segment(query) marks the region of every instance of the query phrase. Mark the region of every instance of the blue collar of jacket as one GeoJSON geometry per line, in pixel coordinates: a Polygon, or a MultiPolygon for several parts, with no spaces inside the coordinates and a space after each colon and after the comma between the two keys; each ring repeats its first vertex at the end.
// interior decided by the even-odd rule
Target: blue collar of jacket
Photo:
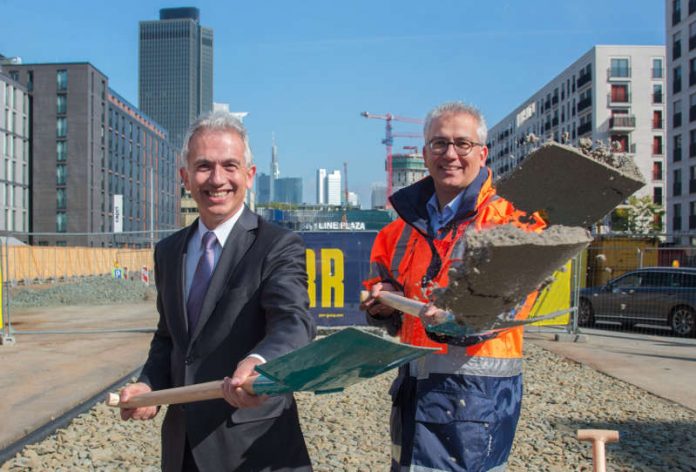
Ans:
{"type": "MultiPolygon", "coordinates": [[[[425,235],[429,235],[429,217],[426,204],[435,192],[434,181],[430,175],[423,179],[394,193],[390,198],[392,206],[399,216],[407,223],[425,235]]],[[[489,174],[488,167],[483,167],[470,185],[463,190],[457,211],[455,215],[448,225],[455,225],[460,222],[471,217],[476,212],[479,194],[489,174]]]]}

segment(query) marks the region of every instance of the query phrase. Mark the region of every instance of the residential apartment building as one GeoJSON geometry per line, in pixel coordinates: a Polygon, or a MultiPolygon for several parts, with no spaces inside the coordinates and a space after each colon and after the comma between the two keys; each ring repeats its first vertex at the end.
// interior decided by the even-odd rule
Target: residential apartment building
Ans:
{"type": "Polygon", "coordinates": [[[533,134],[542,142],[548,139],[575,144],[582,138],[616,143],[621,151],[632,157],[648,184],[636,193],[637,197],[650,196],[654,203],[665,205],[666,174],[665,169],[665,46],[599,45],[591,49],[531,96],[499,122],[490,128],[488,142],[490,152],[488,163],[497,179],[512,171],[536,145],[527,138],[533,134]]]}
{"type": "Polygon", "coordinates": [[[666,216],[668,241],[676,245],[696,245],[696,0],[666,0],[666,30],[667,52],[667,136],[668,158],[666,164],[667,177],[670,183],[667,194],[666,216]]]}
{"type": "Polygon", "coordinates": [[[31,116],[30,111],[30,103],[28,89],[17,81],[17,74],[5,75],[0,64],[0,224],[0,231],[25,232],[29,231],[30,197],[30,169],[31,161],[29,128],[31,116]]]}
{"type": "Polygon", "coordinates": [[[176,150],[181,149],[186,130],[199,114],[213,110],[213,30],[199,25],[200,11],[196,8],[165,8],[160,10],[160,19],[156,21],[140,21],[139,50],[139,107],[147,114],[168,130],[172,145],[176,150]]]}
{"type": "Polygon", "coordinates": [[[63,63],[59,64],[27,64],[7,66],[6,71],[30,91],[31,161],[31,231],[39,234],[34,243],[43,244],[101,246],[111,244],[110,240],[98,234],[113,231],[146,231],[177,228],[178,190],[175,155],[170,147],[165,130],[108,87],[108,77],[89,63],[63,63]],[[120,227],[114,227],[114,212],[120,213],[120,227]],[[82,233],[70,238],[59,233],[82,233]],[[117,211],[114,207],[114,200],[123,202],[117,211]]]}

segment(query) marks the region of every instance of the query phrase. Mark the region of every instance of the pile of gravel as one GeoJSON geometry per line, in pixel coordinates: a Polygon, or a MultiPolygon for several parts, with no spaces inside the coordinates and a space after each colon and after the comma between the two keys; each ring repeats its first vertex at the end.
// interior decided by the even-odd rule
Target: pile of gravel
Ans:
{"type": "Polygon", "coordinates": [[[154,299],[156,293],[154,287],[150,287],[138,280],[115,279],[111,277],[91,277],[74,281],[62,282],[17,288],[11,290],[9,298],[10,307],[19,308],[29,308],[62,305],[94,305],[120,303],[131,303],[154,299]]]}
{"type": "MultiPolygon", "coordinates": [[[[525,394],[522,414],[508,469],[512,471],[591,471],[591,445],[574,439],[576,430],[583,428],[615,429],[621,431],[620,443],[607,445],[608,470],[649,471],[663,470],[687,471],[696,469],[696,412],[657,397],[635,387],[558,356],[529,343],[525,349],[525,394]]],[[[386,471],[389,466],[389,444],[388,421],[390,406],[387,390],[394,372],[355,385],[340,394],[318,395],[303,393],[297,395],[304,432],[316,471],[386,471]]],[[[72,421],[71,425],[38,444],[29,446],[0,467],[1,472],[35,470],[71,471],[80,470],[115,471],[159,471],[159,430],[162,413],[152,422],[121,422],[113,409],[99,405],[72,421]]]]}

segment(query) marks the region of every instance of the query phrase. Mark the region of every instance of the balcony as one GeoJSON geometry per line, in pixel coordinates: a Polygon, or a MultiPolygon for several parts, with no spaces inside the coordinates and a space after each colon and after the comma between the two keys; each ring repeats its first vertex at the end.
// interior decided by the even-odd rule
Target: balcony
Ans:
{"type": "Polygon", "coordinates": [[[607,76],[608,80],[617,79],[625,80],[626,79],[631,78],[631,67],[618,67],[616,68],[607,68],[607,76]]]}
{"type": "Polygon", "coordinates": [[[662,155],[663,153],[663,146],[664,145],[660,144],[659,145],[653,144],[652,149],[652,154],[658,156],[662,155]]]}
{"type": "Polygon", "coordinates": [[[696,49],[696,36],[690,36],[689,41],[689,51],[692,51],[695,47],[696,49]]]}
{"type": "Polygon", "coordinates": [[[682,123],[682,116],[681,112],[679,112],[673,114],[673,127],[680,127],[682,123]]]}
{"type": "Polygon", "coordinates": [[[663,94],[660,92],[656,92],[652,94],[653,104],[662,104],[663,102],[663,94]]]}
{"type": "Polygon", "coordinates": [[[672,14],[672,26],[673,26],[679,23],[681,19],[681,13],[680,9],[678,10],[674,10],[672,14]]]}
{"type": "Polygon", "coordinates": [[[681,147],[675,147],[673,150],[673,162],[678,162],[682,160],[681,157],[682,151],[681,147]]]}
{"type": "Polygon", "coordinates": [[[689,229],[696,229],[696,215],[689,215],[689,229]]]}
{"type": "Polygon", "coordinates": [[[588,73],[580,75],[579,76],[576,83],[577,83],[577,87],[580,88],[591,81],[592,79],[591,73],[588,73]]]}
{"type": "Polygon", "coordinates": [[[612,94],[610,92],[607,96],[607,106],[625,106],[631,102],[631,93],[612,94]]]}
{"type": "Polygon", "coordinates": [[[652,122],[652,129],[659,130],[663,129],[664,125],[664,121],[661,117],[660,119],[653,119],[652,122]]]}
{"type": "Polygon", "coordinates": [[[580,112],[585,109],[591,106],[592,104],[592,97],[588,97],[579,101],[577,104],[577,111],[580,112]]]}
{"type": "Polygon", "coordinates": [[[689,193],[692,194],[696,193],[696,180],[689,180],[689,193]]]}
{"type": "Polygon", "coordinates": [[[578,127],[577,132],[578,136],[581,136],[587,133],[592,131],[592,123],[588,122],[583,124],[578,127]]]}
{"type": "Polygon", "coordinates": [[[552,105],[554,105],[558,104],[559,100],[559,99],[558,95],[554,95],[552,98],[552,102],[551,100],[552,105]]]}
{"type": "Polygon", "coordinates": [[[634,129],[635,125],[636,119],[634,115],[618,115],[612,116],[609,120],[609,129],[612,130],[622,129],[623,130],[630,129],[634,129]]]}
{"type": "Polygon", "coordinates": [[[689,146],[689,157],[691,158],[696,157],[696,143],[690,143],[689,146]]]}

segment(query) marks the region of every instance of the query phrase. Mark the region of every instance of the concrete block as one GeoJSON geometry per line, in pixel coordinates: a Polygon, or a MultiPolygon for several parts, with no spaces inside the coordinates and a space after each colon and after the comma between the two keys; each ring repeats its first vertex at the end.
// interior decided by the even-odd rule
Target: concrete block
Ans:
{"type": "Polygon", "coordinates": [[[508,178],[502,180],[496,184],[497,193],[513,203],[516,207],[529,213],[539,211],[550,224],[559,225],[589,227],[607,214],[645,184],[644,179],[632,159],[620,154],[613,154],[601,149],[597,152],[588,151],[589,155],[573,147],[551,142],[544,145],[532,152],[508,178]]]}

